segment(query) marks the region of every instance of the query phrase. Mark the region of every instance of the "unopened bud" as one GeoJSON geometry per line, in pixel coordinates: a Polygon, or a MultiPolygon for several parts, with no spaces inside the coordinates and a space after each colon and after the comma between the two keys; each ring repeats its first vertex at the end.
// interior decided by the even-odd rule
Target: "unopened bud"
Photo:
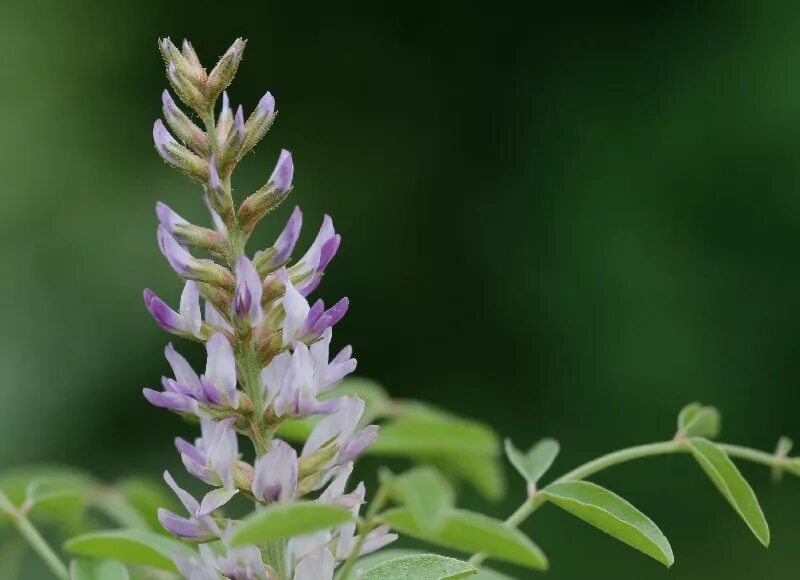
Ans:
{"type": "Polygon", "coordinates": [[[162,157],[167,163],[189,175],[189,176],[201,181],[205,181],[208,177],[208,164],[205,160],[178,143],[167,130],[162,121],[159,119],[154,123],[153,132],[153,138],[156,149],[162,157]]]}
{"type": "Polygon", "coordinates": [[[232,474],[234,485],[235,487],[249,495],[252,494],[252,485],[254,474],[254,468],[246,462],[236,460],[232,464],[232,474]]]}
{"type": "Polygon", "coordinates": [[[275,168],[267,184],[243,201],[239,211],[239,219],[242,229],[247,233],[251,232],[257,223],[270,211],[278,206],[288,195],[292,189],[293,169],[292,154],[283,149],[275,168]]]}
{"type": "Polygon", "coordinates": [[[218,62],[208,76],[206,93],[210,102],[214,102],[233,79],[243,55],[246,41],[238,37],[233,44],[218,62]]]}
{"type": "Polygon", "coordinates": [[[183,218],[162,202],[158,202],[156,206],[156,213],[160,222],[173,236],[180,244],[189,245],[208,250],[216,254],[221,254],[224,250],[227,239],[218,231],[192,224],[183,218]]]}
{"type": "Polygon", "coordinates": [[[299,462],[299,474],[300,478],[305,478],[326,468],[330,467],[340,448],[334,441],[306,456],[300,457],[299,462]]]}
{"type": "Polygon", "coordinates": [[[207,78],[207,74],[198,57],[192,45],[188,40],[184,39],[182,44],[181,53],[194,73],[196,74],[198,79],[202,79],[203,84],[207,78]]]}
{"type": "Polygon", "coordinates": [[[162,94],[162,108],[165,120],[177,137],[196,152],[203,156],[208,156],[210,151],[207,135],[177,106],[166,88],[162,94]]]}
{"type": "Polygon", "coordinates": [[[271,93],[267,92],[261,99],[253,112],[248,119],[245,125],[245,139],[242,148],[242,154],[251,150],[265,135],[273,123],[275,116],[275,100],[271,93]]]}
{"type": "Polygon", "coordinates": [[[158,240],[160,249],[169,263],[179,276],[188,280],[194,280],[227,290],[233,290],[235,282],[233,274],[226,268],[210,260],[194,258],[173,236],[162,223],[158,228],[158,240]]]}
{"type": "Polygon", "coordinates": [[[189,76],[191,74],[180,68],[174,62],[170,62],[167,66],[167,77],[175,92],[184,103],[200,114],[206,110],[208,101],[201,91],[189,76]]]}
{"type": "Polygon", "coordinates": [[[245,126],[242,105],[237,108],[236,114],[234,115],[232,127],[228,132],[220,157],[220,166],[223,172],[227,174],[231,169],[232,165],[240,158],[240,152],[245,136],[245,126]]]}
{"type": "Polygon", "coordinates": [[[227,139],[230,130],[233,124],[233,113],[230,107],[228,95],[226,91],[223,91],[221,108],[217,122],[216,129],[216,135],[219,149],[223,147],[227,139]]]}

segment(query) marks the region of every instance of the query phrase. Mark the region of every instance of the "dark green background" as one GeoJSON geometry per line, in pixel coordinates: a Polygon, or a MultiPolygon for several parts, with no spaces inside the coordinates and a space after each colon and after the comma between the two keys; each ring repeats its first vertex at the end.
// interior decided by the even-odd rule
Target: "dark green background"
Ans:
{"type": "MultiPolygon", "coordinates": [[[[724,439],[770,449],[782,433],[800,438],[798,377],[800,272],[800,5],[792,1],[503,3],[499,2],[225,3],[41,1],[7,2],[0,9],[0,232],[0,369],[0,467],[42,461],[78,464],[108,478],[139,471],[158,477],[163,468],[179,469],[170,438],[190,431],[177,418],[147,405],[139,391],[167,371],[161,353],[167,339],[144,311],[140,291],[147,285],[176,303],[180,285],[156,249],[154,205],[159,198],[190,219],[203,216],[198,189],[159,161],[150,142],[164,84],[156,37],[191,38],[206,63],[221,54],[238,34],[251,40],[231,97],[250,111],[267,88],[276,96],[281,116],[269,137],[244,164],[234,184],[241,195],[263,184],[282,146],[293,151],[296,160],[295,201],[307,216],[303,244],[309,243],[324,211],[332,214],[344,243],[320,292],[327,300],[349,295],[352,309],[337,331],[336,342],[354,344],[360,374],[380,380],[397,396],[419,397],[493,424],[522,445],[548,434],[562,441],[561,472],[612,448],[671,437],[678,408],[697,398],[724,410],[724,439]]],[[[773,528],[773,546],[764,551],[687,457],[667,457],[618,468],[598,478],[651,514],[670,538],[678,558],[671,572],[548,506],[525,528],[551,557],[553,579],[614,578],[793,578],[800,564],[800,481],[771,486],[766,470],[745,466],[773,528]]],[[[289,203],[256,235],[259,246],[270,244],[290,209],[289,203]]],[[[522,486],[514,479],[505,502],[483,508],[500,517],[522,499],[522,486]]]]}

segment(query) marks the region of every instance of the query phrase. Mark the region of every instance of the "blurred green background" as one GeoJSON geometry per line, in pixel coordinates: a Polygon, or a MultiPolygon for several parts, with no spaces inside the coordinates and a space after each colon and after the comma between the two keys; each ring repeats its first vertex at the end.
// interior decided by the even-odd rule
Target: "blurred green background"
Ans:
{"type": "MultiPolygon", "coordinates": [[[[151,146],[151,129],[165,84],[156,37],[191,38],[202,59],[211,63],[239,34],[251,40],[230,97],[250,111],[266,89],[274,92],[281,114],[270,136],[243,165],[234,184],[241,196],[264,183],[282,146],[295,153],[295,200],[305,210],[304,246],[328,211],[345,240],[319,294],[328,300],[348,295],[353,306],[334,339],[354,345],[360,374],[378,379],[396,396],[421,398],[493,424],[523,446],[546,434],[561,440],[560,472],[613,448],[671,437],[677,410],[692,399],[719,405],[724,414],[723,439],[771,450],[781,433],[799,438],[800,320],[800,5],[791,1],[510,3],[458,2],[349,3],[28,1],[5,2],[0,10],[0,88],[0,221],[2,228],[0,295],[0,467],[36,462],[72,463],[110,479],[137,471],[157,478],[165,467],[180,469],[171,437],[193,432],[176,418],[145,403],[140,390],[167,371],[161,352],[168,339],[146,314],[140,293],[146,285],[176,303],[180,286],[156,247],[154,203],[162,199],[187,218],[203,218],[198,188],[162,164],[151,146]]],[[[665,457],[620,467],[597,478],[647,511],[671,539],[677,558],[671,571],[549,507],[525,527],[552,559],[550,578],[791,578],[800,566],[800,481],[771,486],[766,470],[744,465],[773,529],[773,545],[764,551],[687,457],[665,457]]],[[[504,517],[523,497],[522,485],[511,479],[507,499],[488,507],[471,495],[465,503],[504,517]]],[[[291,208],[288,203],[258,232],[253,249],[270,244],[291,208]]],[[[202,352],[183,345],[199,364],[202,352]]]]}

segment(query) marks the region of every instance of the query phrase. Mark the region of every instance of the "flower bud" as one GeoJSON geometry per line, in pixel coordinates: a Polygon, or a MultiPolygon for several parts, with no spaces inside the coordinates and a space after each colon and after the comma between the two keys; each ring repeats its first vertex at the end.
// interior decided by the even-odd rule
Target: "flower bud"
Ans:
{"type": "Polygon", "coordinates": [[[193,109],[199,114],[203,114],[208,106],[208,101],[200,89],[193,82],[186,72],[178,67],[174,62],[170,62],[167,66],[167,77],[171,85],[179,97],[185,104],[193,109]]]}
{"type": "Polygon", "coordinates": [[[233,124],[233,113],[229,104],[229,98],[227,92],[223,90],[222,99],[222,103],[216,127],[216,136],[219,149],[223,147],[227,139],[228,134],[233,124]]]}
{"type": "Polygon", "coordinates": [[[239,219],[240,225],[245,232],[251,232],[257,223],[270,211],[279,205],[288,195],[292,189],[293,167],[292,154],[283,149],[275,168],[266,185],[244,200],[239,210],[239,219]]]}
{"type": "Polygon", "coordinates": [[[198,57],[192,45],[188,40],[184,39],[182,43],[181,53],[192,71],[196,74],[198,79],[202,79],[203,83],[207,80],[207,74],[198,57]]]}
{"type": "Polygon", "coordinates": [[[299,474],[301,479],[305,478],[322,470],[330,467],[339,452],[339,445],[334,441],[308,455],[304,456],[299,459],[299,474]]]}
{"type": "Polygon", "coordinates": [[[192,224],[187,221],[162,202],[156,202],[156,213],[160,223],[170,232],[180,244],[189,245],[208,250],[216,254],[224,253],[227,238],[218,231],[192,224]]]}
{"type": "Polygon", "coordinates": [[[214,103],[225,88],[231,83],[243,56],[246,41],[238,37],[233,44],[218,62],[209,74],[206,84],[206,93],[210,102],[214,103]]]}
{"type": "Polygon", "coordinates": [[[165,120],[177,137],[196,152],[205,157],[209,155],[210,150],[207,135],[184,113],[177,106],[166,88],[162,94],[163,112],[165,120]]]}
{"type": "Polygon", "coordinates": [[[254,264],[262,276],[264,276],[278,269],[288,261],[299,237],[302,225],[302,213],[299,206],[295,206],[294,210],[281,233],[273,246],[256,254],[254,260],[254,264]]]}
{"type": "Polygon", "coordinates": [[[245,135],[245,127],[242,107],[240,104],[234,116],[232,125],[226,137],[222,150],[220,158],[220,166],[223,172],[227,174],[231,169],[232,165],[240,158],[240,153],[245,135]]]}
{"type": "Polygon", "coordinates": [[[221,216],[225,218],[232,216],[233,208],[233,204],[231,194],[224,186],[219,173],[216,153],[212,155],[208,162],[209,172],[208,182],[206,189],[208,198],[212,208],[221,216]]]}
{"type": "Polygon", "coordinates": [[[271,93],[267,92],[261,99],[253,112],[248,119],[245,125],[245,139],[242,148],[243,154],[252,149],[265,135],[273,123],[275,116],[275,100],[271,93]]]}
{"type": "Polygon", "coordinates": [[[160,155],[167,163],[184,172],[191,177],[204,182],[208,177],[208,163],[203,159],[178,143],[172,136],[164,125],[161,119],[157,119],[153,128],[153,137],[155,146],[160,155]]]}
{"type": "Polygon", "coordinates": [[[209,260],[200,260],[195,258],[182,246],[176,240],[163,224],[158,226],[158,240],[160,249],[170,265],[181,278],[202,282],[228,290],[233,290],[235,282],[233,275],[229,270],[209,260]]]}

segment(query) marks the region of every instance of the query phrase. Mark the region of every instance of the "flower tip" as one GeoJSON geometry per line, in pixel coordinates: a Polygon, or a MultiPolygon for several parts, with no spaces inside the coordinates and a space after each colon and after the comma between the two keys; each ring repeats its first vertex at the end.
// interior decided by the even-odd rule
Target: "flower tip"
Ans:
{"type": "Polygon", "coordinates": [[[270,117],[273,115],[275,107],[275,100],[273,96],[270,92],[267,92],[260,100],[257,106],[257,110],[259,114],[266,117],[270,117]]]}
{"type": "Polygon", "coordinates": [[[293,173],[294,171],[292,154],[288,150],[282,149],[277,163],[270,179],[275,189],[280,192],[286,192],[292,187],[293,173]]]}

